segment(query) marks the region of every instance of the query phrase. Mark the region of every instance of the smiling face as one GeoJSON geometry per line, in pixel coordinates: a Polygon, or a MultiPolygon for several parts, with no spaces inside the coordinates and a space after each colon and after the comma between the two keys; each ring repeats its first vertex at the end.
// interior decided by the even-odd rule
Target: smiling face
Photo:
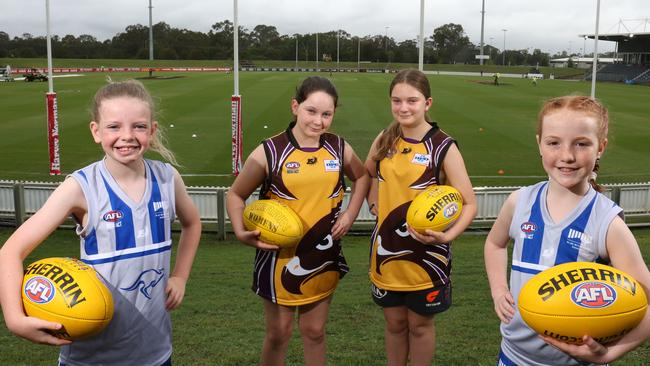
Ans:
{"type": "Polygon", "coordinates": [[[293,130],[294,135],[299,139],[317,139],[330,128],[335,112],[335,106],[333,97],[327,93],[322,91],[313,91],[301,104],[294,98],[291,104],[292,113],[296,116],[296,125],[293,130]]]}
{"type": "Polygon", "coordinates": [[[110,162],[116,162],[126,165],[139,164],[144,154],[149,148],[158,124],[151,120],[151,111],[148,104],[136,98],[128,97],[117,97],[103,100],[98,109],[98,121],[90,122],[90,128],[95,142],[100,144],[110,162]]]}
{"type": "Polygon", "coordinates": [[[585,194],[588,188],[588,180],[597,160],[603,152],[607,143],[606,139],[599,139],[599,124],[595,117],[587,113],[564,108],[551,112],[543,117],[541,125],[541,134],[537,136],[539,148],[544,169],[547,173],[551,181],[578,194],[585,194]]]}
{"type": "Polygon", "coordinates": [[[391,101],[391,111],[395,120],[403,127],[413,127],[426,122],[425,115],[432,103],[432,99],[426,97],[416,88],[406,83],[398,83],[393,88],[390,95],[391,101]]]}

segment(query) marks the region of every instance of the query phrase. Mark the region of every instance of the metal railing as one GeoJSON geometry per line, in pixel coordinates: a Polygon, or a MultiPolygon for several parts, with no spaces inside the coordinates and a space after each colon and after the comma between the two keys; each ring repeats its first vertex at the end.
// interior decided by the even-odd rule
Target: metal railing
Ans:
{"type": "MultiPolygon", "coordinates": [[[[41,207],[59,183],[11,181],[0,181],[0,224],[17,226],[41,207]]],[[[620,205],[624,210],[629,226],[650,226],[650,183],[635,183],[633,184],[623,184],[607,185],[605,194],[620,205]]],[[[188,192],[198,209],[202,221],[207,229],[218,233],[218,238],[224,239],[228,228],[229,221],[225,208],[225,196],[229,187],[187,187],[188,192]]],[[[504,186],[506,187],[475,187],[478,211],[471,227],[476,229],[489,228],[497,216],[504,202],[511,193],[520,187],[504,186]]],[[[365,202],[355,222],[355,227],[366,228],[375,221],[365,202]]],[[[347,207],[349,192],[344,197],[343,207],[347,207]]],[[[249,202],[258,198],[258,191],[249,198],[249,202]]]]}

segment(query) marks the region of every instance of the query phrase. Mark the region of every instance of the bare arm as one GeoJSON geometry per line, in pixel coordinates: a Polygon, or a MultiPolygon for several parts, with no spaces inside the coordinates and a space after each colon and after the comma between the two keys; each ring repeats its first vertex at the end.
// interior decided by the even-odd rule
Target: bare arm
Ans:
{"type": "Polygon", "coordinates": [[[181,224],[181,231],[175,263],[174,269],[169,279],[166,291],[168,296],[166,302],[167,309],[175,309],[180,305],[184,297],[185,290],[185,286],[190,274],[192,265],[197,251],[201,235],[201,225],[200,216],[196,207],[187,192],[186,187],[179,173],[174,170],[175,204],[177,216],[181,224]]]}
{"type": "Polygon", "coordinates": [[[260,249],[271,250],[278,250],[279,247],[265,243],[259,240],[259,231],[247,231],[244,226],[243,221],[243,213],[245,206],[245,201],[263,182],[267,174],[267,165],[264,150],[261,144],[248,157],[239,175],[235,180],[229,190],[226,199],[226,207],[231,223],[234,232],[237,238],[243,243],[260,249]]]}
{"type": "Polygon", "coordinates": [[[17,335],[33,342],[54,345],[63,345],[71,342],[54,337],[45,331],[61,329],[61,324],[50,322],[35,318],[26,316],[23,311],[21,296],[21,290],[23,274],[23,260],[39,245],[71,214],[81,219],[85,214],[87,210],[86,202],[81,188],[74,178],[68,178],[53,192],[43,206],[11,235],[0,250],[0,303],[2,307],[5,323],[10,331],[17,335]]]}
{"type": "Polygon", "coordinates": [[[484,246],[484,257],[487,275],[494,304],[495,311],[500,320],[505,323],[509,323],[514,315],[514,299],[510,291],[507,278],[507,258],[508,260],[507,246],[510,240],[509,233],[509,228],[512,220],[518,192],[513,192],[508,198],[502,207],[500,212],[487,237],[484,246]]]}
{"type": "Polygon", "coordinates": [[[376,152],[376,145],[381,134],[381,132],[374,141],[371,147],[364,165],[369,176],[371,181],[369,189],[366,198],[370,211],[373,215],[378,216],[378,183],[376,170],[377,165],[377,161],[372,159],[376,152]]]}
{"type": "Polygon", "coordinates": [[[335,240],[345,235],[357,217],[366,195],[370,184],[370,179],[363,164],[354,151],[351,146],[346,143],[345,145],[344,162],[345,174],[353,183],[351,196],[346,210],[340,214],[338,219],[332,229],[332,235],[335,240]]]}

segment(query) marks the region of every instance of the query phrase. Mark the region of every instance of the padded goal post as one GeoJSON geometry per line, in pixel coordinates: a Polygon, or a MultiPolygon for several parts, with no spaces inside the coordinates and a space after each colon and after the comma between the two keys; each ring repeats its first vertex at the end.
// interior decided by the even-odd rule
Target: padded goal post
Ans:
{"type": "Polygon", "coordinates": [[[231,98],[231,124],[232,130],[231,134],[232,140],[232,172],[234,176],[238,175],[242,166],[243,147],[242,136],[242,126],[241,103],[241,95],[233,95],[231,98]]]}
{"type": "Polygon", "coordinates": [[[57,95],[55,92],[48,92],[46,95],[47,123],[47,130],[49,153],[49,165],[50,175],[61,175],[59,146],[59,131],[58,118],[57,95]]]}

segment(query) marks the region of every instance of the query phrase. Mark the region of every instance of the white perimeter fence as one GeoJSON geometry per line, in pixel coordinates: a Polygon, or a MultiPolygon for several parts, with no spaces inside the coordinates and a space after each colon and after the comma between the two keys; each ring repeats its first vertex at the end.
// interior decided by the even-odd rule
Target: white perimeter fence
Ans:
{"type": "MultiPolygon", "coordinates": [[[[58,184],[54,183],[11,181],[0,181],[0,224],[6,225],[17,226],[41,207],[58,184]]],[[[188,187],[188,193],[197,206],[205,229],[209,231],[216,231],[219,239],[225,239],[226,233],[230,231],[229,222],[225,208],[225,197],[228,187],[188,187]]],[[[625,184],[607,185],[606,195],[619,204],[624,210],[628,226],[650,226],[650,182],[639,184],[625,184]]],[[[488,228],[496,218],[504,201],[517,187],[474,187],[478,208],[477,215],[472,224],[471,228],[478,229],[488,228]]],[[[369,231],[375,219],[364,203],[353,229],[357,231],[369,231]]],[[[344,198],[343,207],[346,207],[349,199],[349,191],[344,198]]],[[[249,201],[257,199],[257,192],[250,197],[249,201]]]]}

